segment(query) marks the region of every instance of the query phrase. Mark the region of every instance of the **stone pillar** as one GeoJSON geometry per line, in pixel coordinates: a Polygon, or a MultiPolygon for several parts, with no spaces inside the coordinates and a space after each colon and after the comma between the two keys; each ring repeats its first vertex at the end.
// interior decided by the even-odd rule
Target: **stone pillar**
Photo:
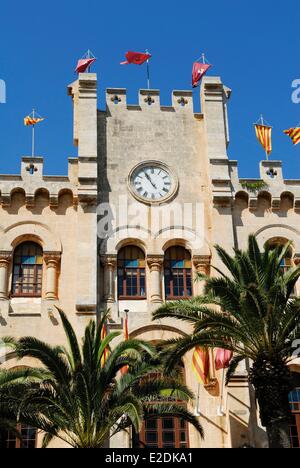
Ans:
{"type": "Polygon", "coordinates": [[[162,296],[161,273],[164,259],[163,256],[148,256],[147,261],[150,271],[150,299],[151,303],[162,303],[163,301],[162,296]]]}
{"type": "Polygon", "coordinates": [[[0,300],[8,300],[8,273],[10,265],[12,258],[12,253],[10,252],[0,252],[0,300]]]}
{"type": "MultiPolygon", "coordinates": [[[[209,256],[198,255],[193,257],[193,264],[197,274],[201,274],[208,275],[210,271],[210,265],[211,257],[209,256]]],[[[202,295],[204,291],[205,282],[198,280],[200,281],[196,281],[194,288],[195,290],[195,294],[193,295],[202,295]]]]}
{"type": "Polygon", "coordinates": [[[46,266],[47,271],[46,274],[46,289],[45,298],[48,300],[58,300],[58,274],[60,262],[61,254],[56,252],[50,253],[44,252],[44,259],[46,266]]]}
{"type": "Polygon", "coordinates": [[[107,303],[111,303],[111,304],[115,303],[116,298],[115,297],[115,272],[117,261],[117,257],[115,256],[103,256],[101,260],[103,268],[104,268],[104,299],[107,303]]]}

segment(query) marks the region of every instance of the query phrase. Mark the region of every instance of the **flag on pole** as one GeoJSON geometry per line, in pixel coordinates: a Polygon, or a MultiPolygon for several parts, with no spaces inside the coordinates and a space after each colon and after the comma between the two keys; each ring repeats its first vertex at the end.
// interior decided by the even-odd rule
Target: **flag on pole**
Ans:
{"type": "Polygon", "coordinates": [[[284,133],[289,136],[292,140],[293,144],[296,145],[300,143],[300,127],[295,127],[297,128],[292,128],[288,130],[285,130],[284,133]]]}
{"type": "Polygon", "coordinates": [[[121,65],[126,65],[131,64],[142,65],[152,57],[152,55],[148,53],[144,53],[128,51],[126,54],[126,58],[127,60],[123,62],[121,62],[121,65]]]}
{"type": "Polygon", "coordinates": [[[194,351],[193,357],[192,360],[192,367],[197,379],[200,384],[205,385],[209,383],[209,363],[210,365],[209,357],[209,353],[207,349],[203,349],[199,347],[196,347],[194,351]]]}
{"type": "Polygon", "coordinates": [[[272,128],[273,127],[262,124],[255,124],[256,135],[258,140],[261,144],[265,150],[268,156],[271,154],[272,150],[272,128]]]}
{"type": "Polygon", "coordinates": [[[36,118],[32,116],[29,115],[24,118],[24,125],[27,126],[32,126],[45,120],[44,118],[36,118]]]}
{"type": "Polygon", "coordinates": [[[208,71],[212,66],[212,65],[204,63],[201,63],[197,61],[193,64],[192,75],[192,85],[194,88],[198,86],[201,81],[201,80],[203,77],[208,71]]]}
{"type": "MultiPolygon", "coordinates": [[[[128,315],[127,312],[124,321],[124,331],[123,329],[124,335],[124,341],[128,341],[129,339],[129,328],[128,315]]],[[[129,368],[128,364],[121,369],[121,374],[124,375],[128,372],[129,368]]]]}
{"type": "MultiPolygon", "coordinates": [[[[106,363],[108,358],[109,352],[108,348],[105,348],[105,349],[101,358],[101,368],[103,368],[104,367],[106,363]]],[[[101,341],[103,341],[107,336],[107,324],[104,324],[101,331],[101,341]]]]}
{"type": "Polygon", "coordinates": [[[215,366],[217,371],[224,369],[227,369],[229,366],[233,356],[233,352],[231,351],[219,348],[216,352],[215,362],[215,366]]]}
{"type": "Polygon", "coordinates": [[[75,71],[79,74],[80,73],[85,73],[88,68],[94,63],[96,62],[96,58],[84,58],[86,59],[81,59],[79,60],[75,71]]]}

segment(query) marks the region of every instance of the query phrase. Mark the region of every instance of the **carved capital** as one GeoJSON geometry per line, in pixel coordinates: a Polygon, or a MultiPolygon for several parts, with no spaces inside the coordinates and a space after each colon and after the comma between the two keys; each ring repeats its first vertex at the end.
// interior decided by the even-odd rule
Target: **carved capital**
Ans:
{"type": "Polygon", "coordinates": [[[193,255],[193,264],[196,269],[197,273],[206,274],[208,274],[209,273],[211,258],[210,256],[199,255],[195,255],[194,257],[193,255]]]}
{"type": "Polygon", "coordinates": [[[105,255],[101,256],[101,263],[103,267],[110,270],[114,270],[116,268],[117,260],[117,256],[115,255],[105,255]]]}
{"type": "Polygon", "coordinates": [[[147,257],[147,263],[150,269],[150,271],[158,271],[160,272],[163,266],[164,261],[164,257],[162,256],[155,255],[151,256],[151,255],[147,257]]]}
{"type": "Polygon", "coordinates": [[[12,260],[12,252],[0,251],[0,268],[8,268],[12,260]]]}
{"type": "Polygon", "coordinates": [[[58,267],[61,259],[61,254],[58,252],[44,252],[44,260],[48,269],[50,267],[56,268],[58,267]]]}

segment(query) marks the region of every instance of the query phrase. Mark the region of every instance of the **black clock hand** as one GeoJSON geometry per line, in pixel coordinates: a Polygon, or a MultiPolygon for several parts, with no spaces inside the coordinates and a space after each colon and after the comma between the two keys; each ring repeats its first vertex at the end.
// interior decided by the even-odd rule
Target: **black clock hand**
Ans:
{"type": "Polygon", "coordinates": [[[146,177],[154,188],[157,189],[157,187],[153,182],[151,178],[147,172],[145,172],[145,175],[146,177]]]}

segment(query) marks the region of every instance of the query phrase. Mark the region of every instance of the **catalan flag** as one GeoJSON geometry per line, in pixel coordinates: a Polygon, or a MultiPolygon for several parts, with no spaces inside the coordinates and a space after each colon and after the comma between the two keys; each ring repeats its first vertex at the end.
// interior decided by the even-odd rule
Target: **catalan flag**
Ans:
{"type": "MultiPolygon", "coordinates": [[[[109,352],[108,348],[107,347],[104,351],[104,352],[101,359],[101,368],[103,368],[104,367],[106,363],[108,358],[109,352]]],[[[101,340],[103,341],[107,336],[107,324],[104,324],[101,331],[101,340]]]]}
{"type": "MultiPolygon", "coordinates": [[[[128,341],[129,339],[129,328],[128,315],[126,312],[126,316],[124,320],[124,341],[128,341]]],[[[121,370],[121,374],[124,375],[128,372],[129,368],[126,364],[121,370]]]]}
{"type": "Polygon", "coordinates": [[[272,127],[270,126],[259,124],[255,124],[256,134],[256,136],[268,155],[268,156],[271,154],[272,150],[272,127]]]}
{"type": "Polygon", "coordinates": [[[205,385],[209,383],[209,367],[210,363],[209,358],[209,353],[207,349],[203,349],[199,347],[196,347],[194,351],[194,352],[192,360],[192,367],[197,379],[200,384],[205,385]]]}
{"type": "Polygon", "coordinates": [[[40,122],[44,121],[44,118],[37,118],[30,116],[28,116],[24,118],[24,125],[27,126],[33,126],[40,122]]]}
{"type": "Polygon", "coordinates": [[[292,140],[293,144],[296,145],[300,143],[300,127],[295,127],[297,128],[292,128],[288,130],[285,130],[284,133],[289,136],[292,140]]]}

